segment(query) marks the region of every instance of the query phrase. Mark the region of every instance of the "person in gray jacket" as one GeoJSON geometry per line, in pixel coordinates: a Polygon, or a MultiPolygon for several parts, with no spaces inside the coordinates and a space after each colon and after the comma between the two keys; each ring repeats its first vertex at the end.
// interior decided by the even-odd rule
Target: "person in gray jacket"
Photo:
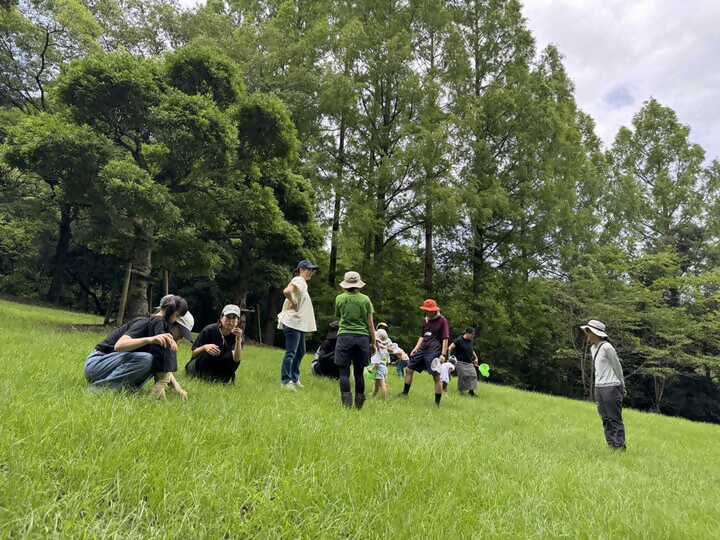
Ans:
{"type": "Polygon", "coordinates": [[[593,359],[595,376],[595,393],[598,405],[598,411],[603,423],[605,438],[608,446],[615,450],[626,450],[625,430],[622,415],[622,404],[625,393],[625,384],[622,367],[614,347],[608,340],[605,324],[597,320],[591,320],[586,324],[580,327],[584,333],[586,341],[589,345],[593,359]]]}

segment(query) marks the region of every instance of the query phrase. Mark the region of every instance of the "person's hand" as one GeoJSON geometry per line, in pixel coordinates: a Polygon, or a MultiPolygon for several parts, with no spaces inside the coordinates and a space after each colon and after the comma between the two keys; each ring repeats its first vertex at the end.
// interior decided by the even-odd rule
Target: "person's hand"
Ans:
{"type": "Polygon", "coordinates": [[[626,397],[627,397],[628,394],[627,389],[625,385],[622,386],[623,396],[626,397]]]}
{"type": "Polygon", "coordinates": [[[410,352],[409,357],[415,356],[417,354],[417,350],[415,348],[410,352]]]}
{"type": "Polygon", "coordinates": [[[160,346],[164,348],[169,348],[173,351],[177,351],[177,344],[172,334],[168,333],[164,333],[153,336],[152,343],[160,346]]]}
{"type": "Polygon", "coordinates": [[[182,401],[187,401],[188,399],[188,393],[184,389],[180,387],[175,387],[175,391],[180,397],[182,401]]]}
{"type": "Polygon", "coordinates": [[[237,338],[242,338],[243,334],[242,328],[236,327],[232,329],[231,332],[237,338]]]}
{"type": "Polygon", "coordinates": [[[219,356],[221,353],[220,349],[217,345],[213,344],[208,344],[204,346],[204,348],[206,353],[212,356],[219,356]]]}

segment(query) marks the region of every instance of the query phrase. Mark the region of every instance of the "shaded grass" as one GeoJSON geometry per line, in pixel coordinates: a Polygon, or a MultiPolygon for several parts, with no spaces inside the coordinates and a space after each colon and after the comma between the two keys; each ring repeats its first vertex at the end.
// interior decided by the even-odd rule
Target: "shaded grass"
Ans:
{"type": "MultiPolygon", "coordinates": [[[[310,377],[308,360],[302,365],[305,389],[294,394],[279,389],[280,351],[262,348],[248,348],[235,386],[220,386],[179,378],[190,394],[190,401],[151,402],[145,395],[88,392],[81,372],[85,357],[104,334],[67,331],[68,326],[100,323],[96,317],[0,301],[0,364],[5,370],[0,382],[0,535],[7,537],[237,538],[440,537],[713,538],[720,532],[720,427],[632,411],[625,412],[630,450],[625,454],[610,453],[604,446],[600,421],[592,404],[483,384],[478,401],[462,398],[453,391],[436,411],[429,377],[419,376],[408,400],[369,401],[362,412],[341,410],[336,383],[310,377]]],[[[391,395],[402,389],[399,379],[391,372],[391,395]]],[[[183,365],[190,353],[185,344],[181,356],[183,365]]]]}

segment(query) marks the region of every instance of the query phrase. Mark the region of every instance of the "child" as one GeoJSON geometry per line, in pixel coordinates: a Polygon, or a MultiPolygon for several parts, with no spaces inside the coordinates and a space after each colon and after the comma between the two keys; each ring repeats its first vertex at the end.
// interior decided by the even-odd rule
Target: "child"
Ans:
{"type": "Polygon", "coordinates": [[[384,356],[383,353],[379,351],[371,356],[371,363],[369,368],[369,372],[374,374],[374,378],[375,384],[373,394],[373,398],[379,393],[383,400],[387,400],[388,388],[387,381],[388,369],[386,363],[387,356],[384,356]]]}
{"type": "Polygon", "coordinates": [[[447,394],[447,390],[451,375],[449,374],[455,371],[455,364],[456,360],[454,356],[451,356],[448,361],[442,363],[440,367],[440,378],[444,394],[447,394]]]}

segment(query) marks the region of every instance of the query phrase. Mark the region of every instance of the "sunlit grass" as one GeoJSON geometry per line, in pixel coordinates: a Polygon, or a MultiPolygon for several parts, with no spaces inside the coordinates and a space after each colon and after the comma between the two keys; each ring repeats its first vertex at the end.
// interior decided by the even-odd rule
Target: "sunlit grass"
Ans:
{"type": "MultiPolygon", "coordinates": [[[[165,403],[151,402],[147,396],[88,392],[82,373],[84,358],[105,332],[74,331],[68,326],[101,323],[94,317],[0,301],[0,367],[0,533],[3,537],[242,538],[435,538],[486,537],[711,538],[720,536],[720,427],[626,410],[629,451],[622,455],[606,450],[594,405],[484,384],[475,402],[452,391],[436,411],[429,377],[419,376],[408,400],[369,401],[361,412],[341,410],[337,384],[310,377],[308,360],[303,365],[304,390],[292,394],[279,389],[280,350],[248,348],[235,386],[210,385],[178,376],[191,395],[185,404],[170,393],[165,403]]],[[[399,379],[391,372],[391,396],[402,388],[399,379]]],[[[190,352],[182,346],[182,365],[190,352]]]]}

